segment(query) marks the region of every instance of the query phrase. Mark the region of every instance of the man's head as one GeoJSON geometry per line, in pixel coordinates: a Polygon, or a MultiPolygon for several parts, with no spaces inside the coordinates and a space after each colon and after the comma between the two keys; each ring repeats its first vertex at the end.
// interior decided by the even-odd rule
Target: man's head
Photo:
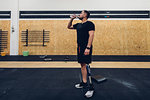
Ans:
{"type": "Polygon", "coordinates": [[[86,10],[84,10],[80,13],[79,18],[81,20],[84,18],[88,19],[90,15],[90,12],[86,10]]]}

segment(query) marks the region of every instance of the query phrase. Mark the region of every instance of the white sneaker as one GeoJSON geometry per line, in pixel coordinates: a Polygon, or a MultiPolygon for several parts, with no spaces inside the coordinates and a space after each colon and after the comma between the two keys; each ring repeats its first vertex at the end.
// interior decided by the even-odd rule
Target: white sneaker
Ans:
{"type": "Polygon", "coordinates": [[[85,97],[89,98],[93,96],[94,92],[94,90],[88,90],[85,95],[85,97]]]}
{"type": "Polygon", "coordinates": [[[79,84],[76,84],[75,87],[78,88],[82,88],[84,87],[79,84]]]}
{"type": "Polygon", "coordinates": [[[87,87],[87,83],[85,83],[81,82],[81,83],[75,85],[76,88],[86,88],[87,87]]]}

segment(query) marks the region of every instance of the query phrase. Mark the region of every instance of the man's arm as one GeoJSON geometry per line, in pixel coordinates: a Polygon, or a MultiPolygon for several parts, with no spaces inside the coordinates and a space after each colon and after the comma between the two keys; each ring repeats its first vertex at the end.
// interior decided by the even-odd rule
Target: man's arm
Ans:
{"type": "MultiPolygon", "coordinates": [[[[90,31],[89,32],[89,37],[87,47],[91,47],[94,37],[94,32],[96,31],[92,30],[90,31]]],[[[90,50],[86,48],[84,53],[85,55],[89,55],[90,51],[90,50]]]]}
{"type": "Polygon", "coordinates": [[[76,15],[73,15],[70,20],[67,27],[69,29],[74,29],[72,25],[73,20],[76,18],[76,15]]]}
{"type": "Polygon", "coordinates": [[[73,29],[72,23],[73,21],[73,19],[71,18],[68,24],[67,28],[69,29],[73,29]]]}
{"type": "Polygon", "coordinates": [[[94,30],[90,30],[92,31],[89,31],[89,37],[87,47],[91,47],[94,37],[94,30]]]}

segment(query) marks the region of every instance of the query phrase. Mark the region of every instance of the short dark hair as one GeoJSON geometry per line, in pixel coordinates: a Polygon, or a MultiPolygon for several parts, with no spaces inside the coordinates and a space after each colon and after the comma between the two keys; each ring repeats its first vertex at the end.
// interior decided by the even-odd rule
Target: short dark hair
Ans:
{"type": "Polygon", "coordinates": [[[87,14],[87,20],[90,16],[90,12],[86,10],[83,11],[87,14]]]}

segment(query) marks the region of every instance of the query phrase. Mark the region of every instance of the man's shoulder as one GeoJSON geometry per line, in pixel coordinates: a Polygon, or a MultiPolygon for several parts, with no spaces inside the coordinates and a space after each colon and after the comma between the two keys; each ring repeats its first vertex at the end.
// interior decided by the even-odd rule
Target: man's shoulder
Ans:
{"type": "Polygon", "coordinates": [[[73,25],[78,24],[80,23],[76,23],[73,25]]]}
{"type": "Polygon", "coordinates": [[[91,21],[88,21],[89,24],[95,24],[91,21]]]}

